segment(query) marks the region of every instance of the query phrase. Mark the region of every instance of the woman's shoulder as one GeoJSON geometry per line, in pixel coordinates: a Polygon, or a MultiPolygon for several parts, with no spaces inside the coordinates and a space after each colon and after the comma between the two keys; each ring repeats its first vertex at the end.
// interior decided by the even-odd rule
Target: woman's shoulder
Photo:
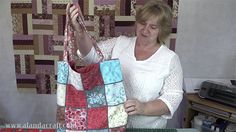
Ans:
{"type": "Polygon", "coordinates": [[[133,44],[135,44],[136,38],[137,37],[133,37],[123,36],[124,35],[117,37],[116,46],[121,47],[119,48],[124,48],[128,47],[133,44]]]}
{"type": "Polygon", "coordinates": [[[161,53],[162,55],[167,57],[170,58],[174,57],[175,56],[179,56],[172,50],[170,49],[165,45],[160,46],[163,47],[161,49],[161,53]]]}
{"type": "Polygon", "coordinates": [[[161,49],[158,56],[159,60],[162,60],[160,61],[166,64],[170,64],[170,62],[174,61],[178,61],[179,60],[179,56],[176,54],[177,53],[173,51],[166,46],[164,44],[163,46],[162,44],[161,49]]]}

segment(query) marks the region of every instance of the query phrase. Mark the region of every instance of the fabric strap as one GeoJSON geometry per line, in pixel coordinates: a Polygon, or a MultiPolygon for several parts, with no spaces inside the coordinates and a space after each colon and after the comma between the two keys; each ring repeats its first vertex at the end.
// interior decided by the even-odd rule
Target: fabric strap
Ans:
{"type": "MultiPolygon", "coordinates": [[[[77,47],[75,43],[75,36],[73,27],[68,14],[70,13],[67,13],[66,18],[65,34],[64,43],[64,47],[63,60],[69,62],[70,64],[72,63],[74,64],[76,59],[75,55],[77,47]]],[[[94,43],[92,43],[96,51],[99,56],[99,60],[101,61],[105,58],[104,57],[101,51],[97,45],[96,42],[96,40],[91,36],[86,28],[84,19],[82,14],[81,9],[78,3],[74,3],[74,4],[79,11],[77,12],[81,15],[78,15],[77,21],[82,27],[92,41],[94,43]]]]}

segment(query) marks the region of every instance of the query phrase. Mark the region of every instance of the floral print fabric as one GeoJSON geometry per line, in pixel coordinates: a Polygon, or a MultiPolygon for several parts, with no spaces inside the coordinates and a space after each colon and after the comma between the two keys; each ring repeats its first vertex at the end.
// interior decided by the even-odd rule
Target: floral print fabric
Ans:
{"type": "Polygon", "coordinates": [[[104,82],[104,84],[109,84],[122,81],[123,79],[122,80],[122,75],[120,71],[121,71],[120,68],[120,64],[118,60],[114,60],[112,63],[108,61],[101,62],[100,65],[102,75],[104,82]]]}
{"type": "Polygon", "coordinates": [[[107,96],[106,97],[108,105],[112,106],[113,105],[117,105],[123,102],[126,98],[124,87],[122,82],[118,82],[120,83],[110,84],[105,86],[106,88],[105,87],[106,92],[105,90],[107,96]]]}

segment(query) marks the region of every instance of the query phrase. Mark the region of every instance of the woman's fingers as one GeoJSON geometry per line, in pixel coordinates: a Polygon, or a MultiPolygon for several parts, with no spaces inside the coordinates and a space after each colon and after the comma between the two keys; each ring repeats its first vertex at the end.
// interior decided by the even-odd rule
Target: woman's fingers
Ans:
{"type": "Polygon", "coordinates": [[[129,115],[136,114],[136,107],[134,106],[129,106],[131,107],[126,107],[125,110],[128,114],[129,115]]]}
{"type": "Polygon", "coordinates": [[[75,8],[75,6],[72,6],[71,8],[71,12],[70,10],[71,14],[70,15],[72,16],[70,16],[73,22],[75,22],[75,21],[78,16],[78,9],[75,8]]]}
{"type": "Polygon", "coordinates": [[[72,23],[73,27],[76,31],[81,32],[82,29],[81,28],[80,24],[77,20],[79,13],[78,14],[79,9],[77,8],[75,7],[77,6],[70,4],[72,3],[68,3],[66,8],[66,12],[69,17],[69,18],[72,23]]]}
{"type": "Polygon", "coordinates": [[[84,19],[81,9],[79,5],[76,6],[78,6],[77,10],[78,8],[78,12],[83,21],[84,21],[84,19]]]}
{"type": "Polygon", "coordinates": [[[77,16],[76,18],[76,13],[78,17],[78,10],[74,5],[72,6],[71,7],[71,3],[68,3],[66,8],[66,12],[69,17],[72,21],[76,20],[77,16]]]}
{"type": "Polygon", "coordinates": [[[128,114],[129,115],[137,114],[137,113],[136,109],[137,111],[136,106],[136,101],[134,100],[127,100],[125,104],[124,103],[125,110],[128,114]]]}
{"type": "Polygon", "coordinates": [[[137,100],[127,100],[124,105],[125,109],[125,111],[129,114],[127,115],[142,114],[144,113],[145,106],[144,108],[144,103],[141,102],[137,100]]]}

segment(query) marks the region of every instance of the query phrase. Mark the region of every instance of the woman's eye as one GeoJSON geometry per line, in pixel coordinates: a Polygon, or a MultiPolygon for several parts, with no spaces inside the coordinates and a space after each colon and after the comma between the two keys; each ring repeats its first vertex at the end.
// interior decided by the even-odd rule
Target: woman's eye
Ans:
{"type": "Polygon", "coordinates": [[[151,26],[152,29],[157,29],[157,26],[151,26]]]}
{"type": "Polygon", "coordinates": [[[147,23],[143,22],[140,22],[141,25],[145,25],[147,23]]]}

